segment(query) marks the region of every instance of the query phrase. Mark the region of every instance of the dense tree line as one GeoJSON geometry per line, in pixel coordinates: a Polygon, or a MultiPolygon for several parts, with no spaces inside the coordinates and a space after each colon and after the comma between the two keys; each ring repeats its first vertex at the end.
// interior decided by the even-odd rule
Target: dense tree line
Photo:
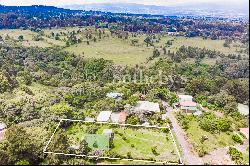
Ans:
{"type": "Polygon", "coordinates": [[[18,7],[0,6],[0,29],[7,28],[22,28],[35,30],[39,28],[65,27],[74,25],[77,26],[93,26],[125,31],[134,32],[159,33],[164,31],[173,32],[179,32],[188,37],[202,36],[205,38],[217,39],[222,38],[229,38],[238,39],[247,42],[247,31],[248,23],[240,23],[228,22],[218,19],[214,21],[207,20],[203,18],[198,19],[173,17],[143,15],[141,19],[138,15],[128,14],[117,14],[89,11],[70,10],[53,7],[38,6],[24,7],[18,7]]]}

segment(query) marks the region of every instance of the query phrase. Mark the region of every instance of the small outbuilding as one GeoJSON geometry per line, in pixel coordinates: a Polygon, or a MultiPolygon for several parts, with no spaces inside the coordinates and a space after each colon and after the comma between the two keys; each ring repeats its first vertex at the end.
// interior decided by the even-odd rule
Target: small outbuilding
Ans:
{"type": "Polygon", "coordinates": [[[86,117],[85,120],[85,121],[90,122],[95,122],[95,119],[90,117],[86,117]]]}
{"type": "Polygon", "coordinates": [[[109,97],[115,99],[122,99],[123,94],[122,93],[110,92],[111,93],[107,93],[106,97],[109,97]]]}
{"type": "Polygon", "coordinates": [[[97,118],[97,121],[100,122],[105,122],[109,121],[110,117],[112,113],[111,111],[104,111],[100,112],[97,118]]]}
{"type": "Polygon", "coordinates": [[[111,140],[114,138],[114,133],[112,129],[104,129],[102,134],[109,137],[111,140]]]}

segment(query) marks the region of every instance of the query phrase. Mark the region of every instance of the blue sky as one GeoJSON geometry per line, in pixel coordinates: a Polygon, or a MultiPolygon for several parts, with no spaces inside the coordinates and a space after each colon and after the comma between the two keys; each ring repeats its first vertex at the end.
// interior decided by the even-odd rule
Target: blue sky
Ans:
{"type": "Polygon", "coordinates": [[[99,3],[113,3],[118,2],[131,3],[135,3],[149,5],[169,6],[174,6],[180,4],[192,3],[201,2],[217,3],[221,4],[230,5],[248,5],[248,0],[0,0],[0,4],[5,5],[47,5],[60,6],[76,4],[80,4],[99,3]]]}

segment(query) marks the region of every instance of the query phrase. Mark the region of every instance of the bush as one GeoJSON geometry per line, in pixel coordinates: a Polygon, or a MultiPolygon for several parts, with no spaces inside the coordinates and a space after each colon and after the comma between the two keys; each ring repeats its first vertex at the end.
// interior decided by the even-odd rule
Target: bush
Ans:
{"type": "Polygon", "coordinates": [[[129,124],[135,125],[139,124],[140,121],[138,117],[134,116],[131,116],[127,118],[126,123],[129,124]]]}
{"type": "Polygon", "coordinates": [[[150,148],[152,149],[151,150],[154,155],[158,155],[157,150],[156,152],[157,147],[155,146],[150,148]]]}
{"type": "Polygon", "coordinates": [[[162,128],[162,132],[167,133],[169,133],[169,129],[167,128],[162,128]]]}
{"type": "Polygon", "coordinates": [[[133,159],[132,158],[131,152],[127,152],[127,156],[129,159],[133,159]]]}
{"type": "Polygon", "coordinates": [[[128,139],[124,136],[122,136],[122,139],[125,141],[128,139]]]}
{"type": "Polygon", "coordinates": [[[243,160],[243,156],[242,152],[238,151],[237,149],[233,147],[229,147],[229,149],[228,153],[231,157],[232,160],[236,162],[236,164],[241,164],[243,160]]]}
{"type": "Polygon", "coordinates": [[[149,160],[152,161],[156,161],[156,159],[152,157],[150,157],[149,160]]]}
{"type": "Polygon", "coordinates": [[[235,134],[232,136],[232,140],[233,139],[235,143],[239,143],[242,144],[243,142],[242,138],[237,134],[235,134]]]}
{"type": "Polygon", "coordinates": [[[209,132],[214,133],[212,132],[220,131],[225,132],[229,130],[231,126],[231,122],[226,118],[220,118],[216,117],[213,113],[203,113],[205,114],[200,117],[200,119],[199,124],[202,129],[209,132]]]}
{"type": "Polygon", "coordinates": [[[207,152],[204,148],[203,146],[198,149],[198,153],[199,157],[202,157],[206,155],[207,153],[207,152]]]}

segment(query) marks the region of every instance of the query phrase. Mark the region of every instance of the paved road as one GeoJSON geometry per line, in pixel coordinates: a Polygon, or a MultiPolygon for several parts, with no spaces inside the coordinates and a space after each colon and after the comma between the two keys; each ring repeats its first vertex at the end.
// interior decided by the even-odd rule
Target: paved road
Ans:
{"type": "MultiPolygon", "coordinates": [[[[182,149],[183,155],[183,160],[184,164],[189,165],[202,165],[204,164],[201,158],[192,153],[190,146],[191,146],[188,142],[185,137],[185,134],[183,130],[178,123],[174,115],[173,109],[170,107],[166,107],[167,113],[166,113],[168,118],[169,118],[172,123],[173,128],[172,130],[174,131],[177,138],[177,140],[180,145],[182,149]]],[[[167,102],[166,104],[163,100],[163,106],[166,106],[167,102]]]]}

